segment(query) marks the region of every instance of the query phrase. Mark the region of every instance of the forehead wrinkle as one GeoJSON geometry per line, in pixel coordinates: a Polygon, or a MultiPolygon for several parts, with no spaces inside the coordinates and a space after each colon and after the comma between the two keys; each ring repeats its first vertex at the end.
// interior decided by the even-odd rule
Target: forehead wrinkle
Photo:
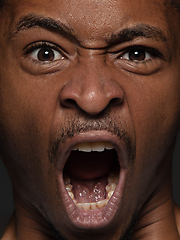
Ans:
{"type": "Polygon", "coordinates": [[[53,31],[57,31],[63,35],[71,35],[69,36],[73,37],[73,31],[70,27],[59,21],[55,21],[54,19],[50,17],[46,17],[35,14],[31,14],[31,13],[21,18],[20,19],[17,23],[14,29],[10,31],[9,38],[10,39],[16,36],[20,31],[27,30],[27,29],[40,27],[53,31]]]}
{"type": "Polygon", "coordinates": [[[151,26],[147,24],[139,24],[132,27],[128,27],[123,29],[118,32],[114,32],[110,34],[107,33],[103,35],[101,40],[99,39],[101,43],[98,47],[94,47],[93,41],[94,42],[96,46],[96,39],[91,39],[89,43],[89,47],[85,47],[83,43],[85,41],[80,38],[82,37],[75,37],[75,33],[72,27],[68,26],[61,21],[60,20],[56,20],[50,17],[45,17],[40,15],[34,14],[31,13],[21,18],[20,19],[17,23],[14,29],[10,31],[9,38],[10,39],[16,37],[19,32],[26,30],[30,28],[34,28],[41,27],[47,29],[51,31],[57,31],[61,34],[67,36],[68,36],[82,47],[85,48],[96,49],[96,48],[100,49],[104,49],[109,47],[105,44],[112,45],[119,43],[119,44],[125,42],[133,40],[135,38],[141,37],[146,38],[152,38],[158,41],[160,40],[166,43],[167,43],[167,39],[164,32],[160,29],[154,26],[151,26]]]}

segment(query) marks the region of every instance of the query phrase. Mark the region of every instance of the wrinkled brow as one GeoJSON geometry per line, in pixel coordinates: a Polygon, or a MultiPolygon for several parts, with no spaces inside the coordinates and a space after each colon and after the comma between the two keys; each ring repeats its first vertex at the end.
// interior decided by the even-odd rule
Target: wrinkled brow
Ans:
{"type": "Polygon", "coordinates": [[[42,27],[43,28],[48,29],[52,31],[57,31],[65,35],[73,35],[73,31],[72,28],[69,27],[62,23],[63,22],[56,21],[53,19],[49,17],[45,17],[37,15],[31,14],[29,14],[19,20],[14,29],[12,30],[11,31],[9,35],[9,39],[15,37],[21,31],[26,30],[30,28],[42,27]]]}
{"type": "MultiPolygon", "coordinates": [[[[54,20],[53,18],[40,16],[38,15],[29,14],[19,20],[14,29],[10,32],[9,37],[9,39],[16,37],[19,32],[26,30],[30,28],[34,28],[41,27],[47,29],[51,31],[55,31],[59,32],[59,34],[63,35],[80,44],[79,40],[76,38],[74,32],[72,28],[59,21],[54,20]]],[[[167,39],[164,33],[161,29],[145,24],[139,24],[132,27],[123,29],[117,32],[110,34],[105,38],[106,42],[110,45],[112,45],[129,41],[139,37],[146,38],[151,38],[156,40],[157,41],[161,40],[162,41],[166,43],[167,39]]]]}
{"type": "Polygon", "coordinates": [[[114,43],[112,44],[120,43],[133,40],[135,38],[141,37],[144,38],[150,38],[154,39],[158,41],[160,40],[166,43],[167,41],[167,39],[164,33],[161,29],[145,24],[138,24],[140,25],[136,25],[130,28],[126,28],[121,31],[116,33],[112,33],[108,40],[109,43],[114,43]]]}

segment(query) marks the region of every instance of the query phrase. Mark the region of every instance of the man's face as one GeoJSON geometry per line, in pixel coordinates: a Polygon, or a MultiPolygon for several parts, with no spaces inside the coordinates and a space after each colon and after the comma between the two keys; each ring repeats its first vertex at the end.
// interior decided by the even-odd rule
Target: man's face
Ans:
{"type": "Polygon", "coordinates": [[[16,202],[31,213],[35,222],[42,215],[45,220],[45,224],[53,226],[61,235],[69,239],[116,239],[127,234],[133,221],[149,197],[156,194],[157,196],[164,186],[170,164],[173,142],[179,126],[180,76],[179,30],[176,32],[178,23],[172,11],[167,12],[163,1],[155,0],[151,1],[109,0],[100,1],[96,0],[83,1],[45,0],[13,0],[1,15],[0,46],[1,50],[0,61],[0,129],[1,155],[10,174],[14,189],[16,202]]]}

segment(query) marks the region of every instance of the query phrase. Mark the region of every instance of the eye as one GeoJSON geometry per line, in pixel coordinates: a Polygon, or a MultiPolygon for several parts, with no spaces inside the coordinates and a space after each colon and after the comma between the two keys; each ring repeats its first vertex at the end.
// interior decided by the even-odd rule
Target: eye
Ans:
{"type": "Polygon", "coordinates": [[[152,58],[152,54],[146,50],[141,48],[134,48],[136,49],[132,49],[125,52],[127,53],[123,53],[125,54],[121,55],[121,59],[125,59],[131,61],[140,62],[148,60],[152,58]]]}
{"type": "Polygon", "coordinates": [[[160,50],[159,52],[159,49],[152,47],[141,45],[134,45],[129,47],[128,47],[121,50],[122,51],[114,52],[116,53],[116,57],[114,62],[117,67],[119,68],[135,74],[148,75],[152,74],[160,70],[164,61],[164,56],[160,50]]]}
{"type": "Polygon", "coordinates": [[[34,59],[42,62],[50,62],[60,59],[64,59],[64,57],[61,53],[54,49],[49,47],[41,47],[43,48],[38,48],[30,52],[29,55],[30,56],[34,59]]]}
{"type": "Polygon", "coordinates": [[[22,63],[23,68],[31,74],[36,75],[40,75],[52,73],[66,69],[69,65],[71,61],[70,55],[68,51],[67,51],[61,46],[55,43],[54,43],[47,41],[39,41],[37,42],[32,42],[26,46],[23,50],[23,54],[22,63]]]}
{"type": "Polygon", "coordinates": [[[62,60],[66,58],[64,54],[63,55],[63,50],[58,46],[57,45],[50,42],[43,41],[41,42],[36,42],[29,45],[24,49],[25,51],[25,56],[29,56],[32,59],[40,63],[45,63],[52,62],[58,60],[62,60]]]}

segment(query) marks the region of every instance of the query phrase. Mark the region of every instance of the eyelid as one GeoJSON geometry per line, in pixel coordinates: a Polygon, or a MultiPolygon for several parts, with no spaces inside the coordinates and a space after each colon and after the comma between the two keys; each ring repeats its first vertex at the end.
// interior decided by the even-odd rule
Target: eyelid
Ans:
{"type": "Polygon", "coordinates": [[[30,44],[23,49],[25,52],[24,56],[25,55],[30,55],[33,51],[37,51],[44,48],[48,48],[58,52],[58,53],[62,55],[62,59],[66,58],[67,57],[65,53],[66,53],[64,49],[60,48],[60,47],[53,43],[44,41],[39,41],[41,42],[34,42],[30,44]]]}
{"type": "Polygon", "coordinates": [[[121,48],[121,50],[117,51],[117,50],[113,52],[114,58],[113,56],[115,66],[119,69],[122,69],[126,71],[134,74],[143,75],[149,75],[153,74],[157,72],[162,68],[165,61],[167,61],[165,57],[157,48],[148,47],[143,45],[132,45],[125,48],[121,48]],[[133,60],[123,59],[122,56],[127,53],[131,51],[134,51],[139,50],[147,52],[151,57],[147,59],[143,60],[133,60]]]}
{"type": "Polygon", "coordinates": [[[123,60],[123,59],[128,60],[126,59],[122,57],[122,56],[131,52],[131,51],[135,51],[133,52],[137,51],[135,50],[140,51],[140,50],[146,52],[150,57],[148,59],[140,61],[136,60],[132,61],[134,60],[129,60],[127,61],[138,62],[136,63],[140,62],[138,63],[143,62],[145,62],[151,59],[151,58],[155,58],[158,57],[164,59],[163,56],[157,49],[153,48],[140,45],[133,45],[135,46],[131,46],[126,48],[119,54],[117,58],[123,60]]]}
{"type": "Polygon", "coordinates": [[[144,51],[145,53],[144,59],[145,58],[144,60],[133,59],[135,60],[129,59],[128,58],[130,57],[128,56],[130,53],[130,51],[125,53],[120,57],[123,59],[125,59],[130,61],[139,62],[143,62],[151,59],[151,57],[152,57],[150,53],[146,51],[144,51]]]}

